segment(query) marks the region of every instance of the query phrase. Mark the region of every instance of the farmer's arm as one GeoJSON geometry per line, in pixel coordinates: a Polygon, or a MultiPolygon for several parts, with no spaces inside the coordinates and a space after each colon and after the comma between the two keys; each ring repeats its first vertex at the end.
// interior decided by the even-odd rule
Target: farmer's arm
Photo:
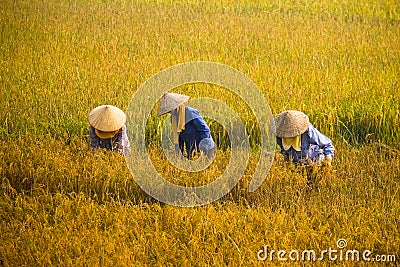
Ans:
{"type": "Polygon", "coordinates": [[[282,138],[278,137],[276,137],[276,141],[277,143],[280,148],[280,153],[284,156],[284,160],[287,161],[289,160],[289,156],[288,152],[284,150],[282,143],[282,138]]]}
{"type": "Polygon", "coordinates": [[[124,126],[121,131],[121,140],[122,150],[123,154],[128,154],[130,151],[130,143],[127,135],[126,126],[124,126]]]}
{"type": "Polygon", "coordinates": [[[95,128],[91,126],[90,127],[89,133],[90,143],[90,148],[95,149],[99,147],[99,143],[100,139],[99,138],[95,133],[95,128]]]}
{"type": "Polygon", "coordinates": [[[200,138],[202,139],[206,138],[210,138],[211,137],[210,130],[206,123],[205,122],[202,118],[195,118],[194,120],[193,118],[193,123],[196,129],[200,134],[200,138]]]}
{"type": "Polygon", "coordinates": [[[335,149],[332,143],[331,139],[324,135],[315,128],[316,127],[311,126],[310,128],[309,126],[309,130],[308,134],[310,138],[310,143],[313,144],[317,145],[322,149],[325,156],[328,156],[333,157],[334,155],[334,151],[335,149]]]}

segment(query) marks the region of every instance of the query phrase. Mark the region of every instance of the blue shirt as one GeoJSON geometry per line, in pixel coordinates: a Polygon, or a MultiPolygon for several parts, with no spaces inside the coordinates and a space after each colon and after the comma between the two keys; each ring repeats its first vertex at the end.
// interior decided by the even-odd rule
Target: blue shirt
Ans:
{"type": "Polygon", "coordinates": [[[293,158],[293,162],[297,162],[301,159],[308,159],[313,160],[313,159],[322,155],[327,156],[334,156],[334,151],[335,149],[333,145],[331,140],[320,132],[310,123],[308,128],[301,136],[301,151],[297,151],[291,147],[287,150],[284,149],[282,142],[282,138],[276,137],[277,144],[279,145],[281,150],[281,154],[288,157],[293,158]]]}
{"type": "Polygon", "coordinates": [[[183,152],[185,144],[186,148],[187,158],[191,158],[193,150],[199,145],[200,141],[206,138],[210,138],[212,139],[209,127],[207,125],[197,109],[186,106],[185,109],[185,119],[186,123],[185,126],[185,130],[179,133],[179,146],[182,152],[183,152]]]}
{"type": "Polygon", "coordinates": [[[123,126],[123,127],[115,136],[111,138],[103,139],[99,137],[95,134],[95,128],[92,126],[90,126],[89,134],[90,140],[90,146],[92,149],[103,148],[113,151],[126,154],[130,151],[130,143],[127,136],[126,130],[126,126],[123,126]]]}

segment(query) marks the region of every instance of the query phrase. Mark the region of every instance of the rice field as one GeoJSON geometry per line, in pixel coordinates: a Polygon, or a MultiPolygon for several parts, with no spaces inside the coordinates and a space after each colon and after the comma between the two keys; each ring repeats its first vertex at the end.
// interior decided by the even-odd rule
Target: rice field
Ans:
{"type": "MultiPolygon", "coordinates": [[[[400,3],[393,0],[376,1],[316,0],[229,1],[83,0],[16,1],[4,0],[0,12],[0,235],[0,266],[224,266],[303,265],[311,262],[289,259],[289,251],[314,250],[318,253],[329,248],[338,249],[337,241],[345,238],[348,250],[371,251],[371,259],[395,266],[400,259],[400,194],[399,190],[400,174],[400,3]],[[224,102],[240,115],[250,136],[251,153],[246,171],[240,181],[227,195],[211,204],[190,208],[177,207],[160,203],[141,189],[130,173],[123,156],[108,151],[90,152],[87,117],[91,109],[102,104],[110,104],[126,110],[134,93],[148,79],[165,68],[190,61],[210,61],[228,65],[244,73],[259,87],[275,116],[286,108],[304,111],[316,127],[333,140],[336,150],[332,168],[306,169],[286,165],[277,150],[273,164],[261,187],[250,193],[248,187],[259,158],[259,129],[248,107],[233,94],[224,88],[207,84],[191,84],[175,88],[174,92],[185,93],[193,98],[208,97],[224,102]],[[263,260],[258,259],[265,247],[276,252],[263,260]],[[285,249],[287,261],[278,260],[277,252],[285,249]]],[[[153,115],[147,120],[146,135],[150,156],[156,169],[174,183],[189,186],[206,184],[220,176],[230,159],[230,141],[225,130],[217,123],[207,119],[219,149],[213,164],[202,173],[187,173],[174,168],[166,159],[159,147],[162,119],[153,115]]],[[[316,265],[370,265],[369,261],[330,260],[327,255],[322,261],[314,260],[316,265]]]]}

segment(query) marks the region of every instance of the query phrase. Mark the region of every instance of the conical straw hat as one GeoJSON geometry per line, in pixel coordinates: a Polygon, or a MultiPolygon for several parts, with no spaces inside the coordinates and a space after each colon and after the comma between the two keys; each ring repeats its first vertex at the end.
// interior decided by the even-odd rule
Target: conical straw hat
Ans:
{"type": "Polygon", "coordinates": [[[126,116],[124,112],[120,109],[114,106],[110,105],[103,105],[97,107],[91,111],[88,118],[90,125],[94,127],[94,128],[103,132],[110,132],[115,131],[121,128],[125,125],[126,120],[126,116]]]}
{"type": "Polygon", "coordinates": [[[302,112],[294,110],[289,110],[281,113],[276,116],[272,122],[271,127],[273,133],[278,137],[285,138],[289,138],[297,136],[302,134],[308,129],[309,125],[309,119],[307,115],[302,112]]]}
{"type": "Polygon", "coordinates": [[[181,105],[188,101],[190,97],[185,95],[173,93],[165,93],[162,98],[158,109],[157,116],[160,116],[171,111],[181,105]]]}

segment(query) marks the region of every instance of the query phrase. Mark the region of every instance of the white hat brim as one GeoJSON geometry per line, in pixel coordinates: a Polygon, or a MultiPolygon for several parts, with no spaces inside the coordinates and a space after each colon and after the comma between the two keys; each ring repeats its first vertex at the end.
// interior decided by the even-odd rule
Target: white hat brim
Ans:
{"type": "Polygon", "coordinates": [[[190,96],[174,93],[169,93],[169,92],[164,94],[161,100],[160,105],[157,112],[157,116],[160,116],[171,111],[176,108],[185,103],[190,99],[190,96]]]}

